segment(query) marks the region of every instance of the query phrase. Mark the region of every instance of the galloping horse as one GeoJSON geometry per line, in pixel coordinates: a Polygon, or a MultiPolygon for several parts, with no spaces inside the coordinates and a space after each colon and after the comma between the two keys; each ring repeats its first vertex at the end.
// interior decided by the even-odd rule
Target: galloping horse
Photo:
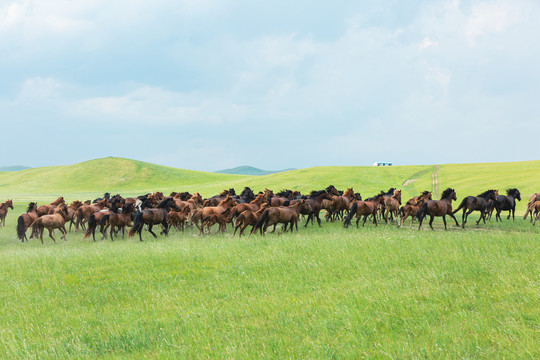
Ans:
{"type": "Polygon", "coordinates": [[[198,222],[205,218],[214,213],[220,214],[229,209],[237,205],[233,198],[228,194],[217,206],[213,206],[203,207],[202,209],[196,210],[191,212],[189,220],[194,224],[200,229],[198,222]]]}
{"type": "Polygon", "coordinates": [[[59,205],[63,203],[65,203],[65,201],[63,197],[59,197],[54,201],[47,205],[42,205],[37,208],[37,210],[38,216],[42,216],[48,214],[52,210],[53,210],[59,205]]]}
{"type": "Polygon", "coordinates": [[[373,222],[377,227],[377,213],[379,205],[383,204],[384,200],[383,194],[379,194],[371,198],[364,200],[366,201],[361,201],[354,202],[349,212],[349,214],[346,218],[344,222],[344,227],[347,228],[350,224],[352,219],[356,214],[357,218],[356,223],[357,229],[361,216],[364,216],[362,226],[364,226],[368,216],[371,215],[373,216],[373,222]]]}
{"type": "Polygon", "coordinates": [[[390,215],[390,221],[394,222],[394,215],[397,219],[399,207],[401,204],[401,190],[394,190],[393,196],[389,197],[384,197],[384,210],[385,208],[384,217],[386,222],[388,225],[388,215],[390,215]]]}
{"type": "Polygon", "coordinates": [[[462,221],[462,228],[464,228],[468,217],[473,211],[477,210],[481,212],[481,216],[476,223],[477,226],[482,219],[485,225],[486,212],[488,201],[491,200],[495,201],[498,195],[498,190],[488,190],[476,196],[468,196],[464,198],[459,206],[452,214],[456,214],[459,210],[463,208],[462,221]]]}
{"type": "Polygon", "coordinates": [[[511,215],[514,222],[515,208],[516,204],[515,200],[521,201],[520,192],[515,188],[511,189],[507,189],[507,195],[498,195],[496,199],[495,205],[496,213],[496,221],[502,220],[500,216],[501,211],[509,211],[507,219],[509,219],[511,215]]]}
{"type": "Polygon", "coordinates": [[[240,203],[233,207],[230,213],[229,217],[231,220],[235,218],[239,215],[244,211],[246,210],[250,210],[254,212],[258,211],[262,204],[265,203],[266,199],[265,200],[264,194],[258,194],[254,200],[253,200],[249,203],[240,203]]]}
{"type": "Polygon", "coordinates": [[[429,199],[430,201],[432,197],[430,191],[424,191],[418,196],[416,196],[410,199],[406,202],[406,205],[417,205],[417,203],[421,200],[419,199],[423,199],[425,200],[429,193],[429,199]]]}
{"type": "Polygon", "coordinates": [[[148,231],[157,239],[157,235],[152,230],[153,225],[161,224],[163,227],[163,232],[167,237],[168,233],[167,215],[170,209],[171,208],[179,210],[175,203],[174,199],[171,197],[167,197],[158,204],[156,208],[146,209],[136,214],[133,223],[132,227],[128,233],[128,237],[133,237],[137,232],[139,235],[140,241],[142,241],[142,231],[145,223],[148,225],[148,231]]]}
{"type": "Polygon", "coordinates": [[[268,227],[274,225],[273,232],[274,232],[277,224],[280,223],[286,225],[290,225],[290,229],[292,233],[295,225],[298,232],[298,228],[297,224],[300,212],[300,209],[306,200],[302,199],[297,202],[293,205],[287,206],[270,207],[264,210],[260,218],[257,222],[255,226],[252,230],[252,234],[253,233],[260,229],[262,235],[265,234],[268,227]]]}
{"type": "Polygon", "coordinates": [[[307,213],[301,212],[303,215],[306,214],[308,215],[304,228],[308,226],[310,219],[313,224],[313,219],[316,218],[318,223],[319,227],[321,227],[321,221],[319,215],[321,210],[322,202],[325,199],[331,200],[332,198],[330,194],[325,190],[319,191],[312,191],[307,199],[305,199],[305,203],[309,205],[308,211],[307,213]]]}
{"type": "MultiPolygon", "coordinates": [[[[419,196],[414,198],[414,204],[407,204],[401,207],[398,212],[399,218],[398,227],[402,227],[406,219],[411,215],[411,223],[410,228],[412,228],[413,223],[414,219],[420,208],[425,202],[432,199],[432,193],[429,191],[425,191],[419,196]]],[[[412,201],[408,201],[408,203],[412,201]]]]}
{"type": "Polygon", "coordinates": [[[416,215],[419,220],[419,231],[421,228],[423,220],[426,215],[430,215],[430,220],[429,224],[432,230],[434,230],[432,226],[433,221],[435,216],[442,216],[444,225],[447,230],[446,221],[446,215],[448,215],[455,220],[457,226],[460,226],[452,211],[452,201],[457,199],[454,189],[448,188],[441,194],[441,200],[430,200],[424,203],[416,215]]]}
{"type": "Polygon", "coordinates": [[[252,230],[268,206],[266,203],[261,205],[260,209],[255,212],[248,210],[243,211],[236,219],[234,226],[235,226],[233,236],[235,235],[237,230],[241,227],[239,235],[241,237],[247,226],[252,225],[252,230]]]}
{"type": "Polygon", "coordinates": [[[354,192],[353,188],[348,188],[342,195],[338,196],[333,196],[330,206],[329,212],[331,213],[331,220],[334,221],[339,217],[343,220],[343,214],[345,211],[348,216],[349,211],[349,207],[351,202],[354,198],[354,192]]]}
{"type": "Polygon", "coordinates": [[[33,222],[38,218],[37,209],[37,204],[34,202],[30,202],[26,213],[19,216],[17,222],[17,235],[19,239],[23,242],[29,240],[26,236],[26,232],[33,222]]]}
{"type": "Polygon", "coordinates": [[[110,208],[111,205],[108,200],[103,199],[92,205],[84,205],[78,208],[76,214],[75,231],[77,232],[80,225],[83,230],[86,230],[85,222],[89,219],[91,215],[104,209],[105,208],[110,208]]]}
{"type": "Polygon", "coordinates": [[[49,237],[56,243],[55,239],[52,235],[53,229],[59,229],[62,233],[61,238],[66,239],[67,232],[65,228],[65,224],[67,215],[67,208],[64,202],[56,207],[53,214],[45,215],[40,217],[33,222],[32,227],[32,233],[38,233],[41,241],[43,245],[43,232],[46,227],[49,233],[49,237]]]}
{"type": "Polygon", "coordinates": [[[5,226],[5,219],[9,208],[13,209],[13,203],[11,199],[10,199],[5,202],[1,204],[0,205],[0,226],[5,226]]]}
{"type": "Polygon", "coordinates": [[[134,210],[134,204],[130,203],[123,206],[121,213],[117,213],[113,212],[105,215],[100,219],[99,225],[103,227],[105,225],[103,232],[105,233],[110,225],[110,236],[112,241],[114,241],[114,237],[115,229],[122,230],[122,238],[126,237],[125,236],[125,226],[131,226],[131,216],[134,210]]]}
{"type": "Polygon", "coordinates": [[[529,214],[531,215],[531,221],[533,221],[533,215],[532,210],[534,210],[534,205],[536,201],[540,201],[540,193],[534,193],[530,198],[527,205],[527,209],[523,217],[523,219],[526,219],[529,214]]]}

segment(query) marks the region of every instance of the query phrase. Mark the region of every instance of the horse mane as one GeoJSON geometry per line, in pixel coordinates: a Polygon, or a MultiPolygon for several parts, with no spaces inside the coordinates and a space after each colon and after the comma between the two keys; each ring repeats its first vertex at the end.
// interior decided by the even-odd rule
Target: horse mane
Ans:
{"type": "Polygon", "coordinates": [[[224,199],[219,202],[218,206],[225,204],[225,203],[231,199],[232,199],[230,195],[227,195],[224,199]]]}
{"type": "Polygon", "coordinates": [[[423,191],[421,195],[421,196],[425,196],[429,194],[429,191],[425,190],[427,191],[423,191]]]}
{"type": "Polygon", "coordinates": [[[285,197],[288,198],[290,198],[292,194],[292,190],[286,189],[284,189],[274,195],[285,197]]]}
{"type": "Polygon", "coordinates": [[[492,189],[491,189],[489,190],[488,190],[478,195],[477,196],[477,197],[481,197],[485,198],[494,193],[496,191],[492,189]]]}
{"type": "Polygon", "coordinates": [[[454,193],[454,189],[450,188],[445,189],[441,195],[441,200],[444,199],[448,199],[450,196],[453,191],[454,193]]]}
{"type": "Polygon", "coordinates": [[[516,197],[519,192],[519,190],[515,188],[509,188],[511,189],[507,189],[506,192],[508,196],[512,196],[516,197]]]}
{"type": "Polygon", "coordinates": [[[159,203],[156,207],[157,208],[164,208],[168,206],[169,202],[173,200],[173,198],[171,197],[167,197],[159,203]]]}
{"type": "Polygon", "coordinates": [[[125,214],[131,213],[133,210],[133,204],[131,203],[129,203],[125,205],[122,209],[122,213],[125,214]]]}
{"type": "Polygon", "coordinates": [[[328,192],[325,190],[320,190],[318,191],[314,190],[310,192],[309,198],[314,198],[322,194],[328,192]]]}
{"type": "Polygon", "coordinates": [[[30,202],[28,206],[26,213],[27,211],[27,213],[35,209],[36,205],[36,203],[34,202],[30,202]]]}
{"type": "Polygon", "coordinates": [[[397,188],[390,188],[386,193],[382,191],[380,191],[384,194],[382,195],[393,195],[393,194],[396,189],[397,188]]]}

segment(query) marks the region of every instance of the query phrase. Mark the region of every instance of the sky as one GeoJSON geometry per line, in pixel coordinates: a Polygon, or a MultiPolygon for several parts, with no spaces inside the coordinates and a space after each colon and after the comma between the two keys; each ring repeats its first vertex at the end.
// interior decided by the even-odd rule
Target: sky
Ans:
{"type": "Polygon", "coordinates": [[[48,166],[72,164],[101,157],[118,156],[186,169],[213,171],[247,164],[269,170],[339,165],[370,165],[375,161],[390,161],[398,165],[462,163],[539,160],[538,136],[540,129],[540,2],[536,0],[450,1],[385,1],[363,0],[329,2],[293,1],[154,0],[78,1],[66,0],[0,1],[0,130],[2,154],[0,165],[48,166]]]}

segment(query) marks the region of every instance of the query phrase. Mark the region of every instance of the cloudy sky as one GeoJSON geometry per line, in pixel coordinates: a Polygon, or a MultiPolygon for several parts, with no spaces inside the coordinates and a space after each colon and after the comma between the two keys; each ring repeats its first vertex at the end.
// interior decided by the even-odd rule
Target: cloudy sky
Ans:
{"type": "Polygon", "coordinates": [[[384,1],[362,0],[327,2],[302,1],[142,0],[44,0],[0,1],[0,129],[2,154],[0,165],[40,166],[70,164],[106,156],[119,156],[182,168],[212,171],[242,165],[251,165],[266,169],[299,168],[322,165],[369,165],[376,160],[387,160],[399,164],[421,164],[508,161],[539,159],[540,109],[540,6],[539,0],[447,1],[384,1]]]}

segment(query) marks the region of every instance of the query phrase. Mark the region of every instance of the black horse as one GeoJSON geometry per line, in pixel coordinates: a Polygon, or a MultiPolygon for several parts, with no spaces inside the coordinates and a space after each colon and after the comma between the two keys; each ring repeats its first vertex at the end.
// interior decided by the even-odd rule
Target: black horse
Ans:
{"type": "Polygon", "coordinates": [[[474,211],[480,211],[481,215],[476,224],[477,226],[482,219],[485,225],[486,220],[487,206],[489,200],[495,201],[498,194],[498,190],[488,190],[476,196],[468,196],[464,198],[459,206],[452,214],[456,214],[459,210],[463,208],[462,221],[462,228],[464,228],[467,221],[468,216],[474,211]]]}
{"type": "Polygon", "coordinates": [[[98,198],[94,199],[92,203],[96,203],[104,199],[110,200],[110,193],[106,192],[103,197],[104,198],[98,198]]]}
{"type": "Polygon", "coordinates": [[[511,215],[514,222],[514,216],[516,203],[515,200],[521,201],[520,193],[518,189],[512,187],[512,189],[506,189],[507,195],[498,195],[495,203],[496,215],[496,221],[502,220],[500,216],[501,211],[509,211],[507,219],[510,219],[511,215]]]}

